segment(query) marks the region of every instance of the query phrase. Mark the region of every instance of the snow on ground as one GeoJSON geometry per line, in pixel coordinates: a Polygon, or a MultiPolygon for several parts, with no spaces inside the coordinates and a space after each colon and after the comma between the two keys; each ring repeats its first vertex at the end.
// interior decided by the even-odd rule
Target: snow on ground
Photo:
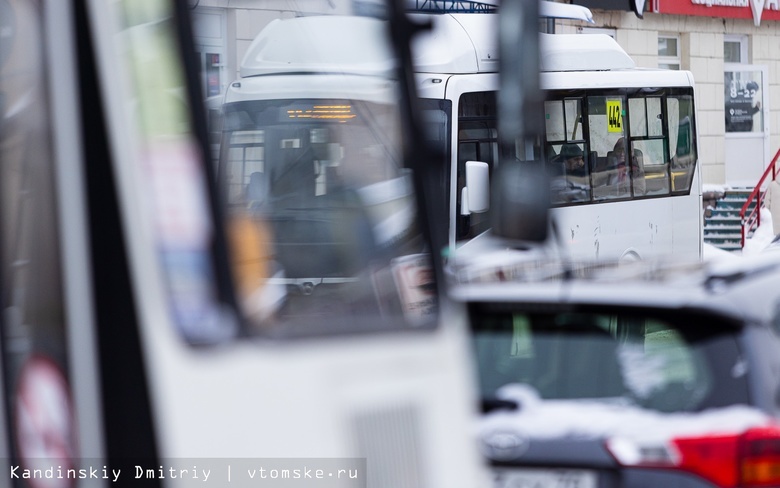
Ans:
{"type": "Polygon", "coordinates": [[[767,246],[775,237],[772,227],[772,216],[769,210],[765,208],[761,208],[760,213],[761,224],[756,230],[751,238],[746,239],[742,254],[747,255],[756,254],[764,251],[767,246]]]}
{"type": "Polygon", "coordinates": [[[706,261],[712,261],[735,260],[740,258],[740,254],[736,252],[727,251],[714,246],[710,244],[705,243],[703,250],[703,259],[706,261]]]}
{"type": "MultiPolygon", "coordinates": [[[[750,255],[759,253],[764,251],[767,246],[775,237],[772,227],[772,216],[768,208],[761,208],[761,224],[756,230],[753,236],[746,240],[745,245],[741,253],[741,255],[750,255]]],[[[740,252],[732,252],[724,251],[711,245],[705,244],[704,249],[704,260],[711,260],[731,259],[740,256],[740,252]]],[[[728,185],[706,184],[702,184],[702,191],[705,193],[709,192],[722,193],[733,187],[728,185]]]]}
{"type": "Polygon", "coordinates": [[[712,192],[720,193],[724,193],[725,191],[726,190],[731,188],[732,187],[726,185],[706,184],[706,183],[702,185],[702,189],[703,193],[712,192]]]}
{"type": "MultiPolygon", "coordinates": [[[[742,256],[758,254],[767,251],[767,247],[775,237],[773,230],[772,217],[770,211],[766,208],[762,208],[760,212],[761,224],[750,238],[746,239],[744,247],[741,252],[737,251],[725,251],[709,244],[704,243],[703,256],[704,260],[709,261],[717,261],[738,259],[742,256]]],[[[780,245],[777,249],[780,250],[780,245]]]]}

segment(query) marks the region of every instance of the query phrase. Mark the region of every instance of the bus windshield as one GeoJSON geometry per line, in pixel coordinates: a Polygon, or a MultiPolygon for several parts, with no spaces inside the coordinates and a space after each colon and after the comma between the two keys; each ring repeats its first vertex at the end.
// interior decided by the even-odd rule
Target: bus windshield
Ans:
{"type": "MultiPolygon", "coordinates": [[[[387,105],[351,100],[276,100],[239,102],[225,106],[226,121],[224,150],[227,166],[228,197],[231,205],[249,205],[254,209],[272,203],[288,209],[318,206],[320,200],[330,202],[350,190],[364,189],[371,185],[402,178],[401,163],[396,147],[388,142],[398,140],[398,125],[393,109],[387,105]]],[[[396,183],[396,190],[408,193],[401,181],[396,183]]]]}
{"type": "MultiPolygon", "coordinates": [[[[391,326],[396,319],[424,323],[435,301],[429,288],[431,276],[416,225],[412,177],[401,161],[399,113],[392,104],[364,100],[302,98],[298,99],[250,100],[225,103],[220,172],[232,225],[238,236],[235,242],[246,242],[249,231],[255,244],[245,250],[250,254],[236,267],[236,277],[250,311],[255,309],[260,319],[270,311],[257,308],[269,303],[255,294],[257,286],[280,301],[270,307],[278,320],[308,323],[316,316],[319,328],[323,319],[343,317],[345,313],[370,318],[371,327],[391,326]]],[[[339,319],[331,327],[345,322],[339,319]]]]}

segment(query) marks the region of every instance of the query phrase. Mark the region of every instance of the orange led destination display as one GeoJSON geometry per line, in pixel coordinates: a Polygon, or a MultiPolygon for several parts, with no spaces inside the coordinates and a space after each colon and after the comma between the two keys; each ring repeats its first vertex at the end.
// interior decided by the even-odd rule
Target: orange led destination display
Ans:
{"type": "Polygon", "coordinates": [[[297,119],[323,119],[346,120],[355,118],[356,114],[352,112],[352,105],[314,105],[307,108],[299,108],[287,110],[288,118],[297,119]]]}

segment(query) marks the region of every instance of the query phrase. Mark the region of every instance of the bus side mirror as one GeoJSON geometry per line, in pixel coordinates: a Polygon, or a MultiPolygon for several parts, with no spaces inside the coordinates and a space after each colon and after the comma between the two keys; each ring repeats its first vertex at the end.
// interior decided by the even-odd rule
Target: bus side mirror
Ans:
{"type": "Polygon", "coordinates": [[[541,243],[547,240],[549,228],[550,184],[542,162],[506,162],[498,167],[494,181],[492,223],[493,235],[513,241],[541,243]]]}
{"type": "Polygon", "coordinates": [[[476,161],[466,161],[466,186],[463,188],[461,196],[461,215],[469,215],[472,213],[483,213],[489,210],[490,206],[489,167],[487,163],[476,161]]]}

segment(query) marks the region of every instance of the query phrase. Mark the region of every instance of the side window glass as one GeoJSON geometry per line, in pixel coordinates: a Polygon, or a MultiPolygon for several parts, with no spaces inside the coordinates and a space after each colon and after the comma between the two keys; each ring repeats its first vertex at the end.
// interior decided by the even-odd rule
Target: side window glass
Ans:
{"type": "Polygon", "coordinates": [[[560,101],[548,101],[544,103],[545,111],[545,123],[547,140],[558,141],[566,140],[566,134],[564,126],[565,122],[564,116],[563,105],[560,101]]]}
{"type": "Polygon", "coordinates": [[[650,97],[646,99],[647,107],[647,114],[648,136],[653,137],[663,137],[663,117],[661,109],[662,105],[660,97],[650,97]]]}
{"type": "Polygon", "coordinates": [[[632,178],[634,182],[634,189],[635,195],[665,195],[669,193],[669,165],[664,159],[664,139],[641,139],[632,141],[632,178]]]}
{"type": "Polygon", "coordinates": [[[566,117],[566,128],[567,140],[571,141],[582,140],[583,138],[582,113],[581,100],[577,99],[568,99],[564,101],[566,117]]]}
{"type": "Polygon", "coordinates": [[[589,96],[588,101],[588,118],[590,133],[590,146],[593,156],[592,169],[593,199],[601,201],[627,198],[631,196],[631,183],[626,154],[628,149],[625,138],[625,112],[626,102],[624,98],[619,96],[589,96]]]}
{"type": "Polygon", "coordinates": [[[672,192],[686,193],[690,191],[695,169],[697,163],[696,144],[694,137],[694,114],[693,97],[689,95],[681,95],[667,98],[668,129],[669,137],[669,150],[672,178],[672,192]]]}
{"type": "Polygon", "coordinates": [[[584,143],[565,143],[548,145],[556,155],[546,163],[551,180],[551,203],[564,205],[572,203],[589,202],[591,197],[590,172],[584,143]]]}
{"type": "Polygon", "coordinates": [[[645,99],[639,98],[631,98],[629,101],[629,109],[631,125],[630,130],[630,135],[632,138],[641,137],[646,137],[648,134],[647,119],[647,113],[645,103],[645,99]]]}
{"type": "Polygon", "coordinates": [[[665,140],[661,97],[638,97],[629,99],[629,115],[631,123],[630,162],[630,172],[634,197],[658,195],[664,195],[669,193],[669,164],[664,152],[665,140]]]}
{"type": "Polygon", "coordinates": [[[427,99],[423,98],[419,100],[421,111],[422,127],[426,141],[434,152],[440,156],[438,165],[440,175],[437,182],[435,190],[440,197],[442,204],[439,211],[439,218],[434,220],[432,229],[445,243],[448,239],[449,227],[449,216],[448,203],[450,199],[451,189],[449,177],[451,160],[451,149],[450,144],[452,129],[452,102],[448,100],[427,99]]]}
{"type": "Polygon", "coordinates": [[[582,104],[580,99],[565,99],[545,101],[546,141],[545,153],[548,174],[551,178],[551,203],[555,205],[562,205],[573,204],[591,201],[591,154],[583,137],[582,110],[582,104]]]}
{"type": "Polygon", "coordinates": [[[466,184],[466,177],[465,166],[467,161],[478,161],[488,163],[491,173],[499,159],[498,148],[496,92],[476,92],[463,94],[459,100],[458,119],[458,158],[457,181],[457,207],[459,211],[456,232],[456,240],[469,239],[475,237],[489,229],[490,225],[490,212],[463,214],[462,191],[466,184]]]}

